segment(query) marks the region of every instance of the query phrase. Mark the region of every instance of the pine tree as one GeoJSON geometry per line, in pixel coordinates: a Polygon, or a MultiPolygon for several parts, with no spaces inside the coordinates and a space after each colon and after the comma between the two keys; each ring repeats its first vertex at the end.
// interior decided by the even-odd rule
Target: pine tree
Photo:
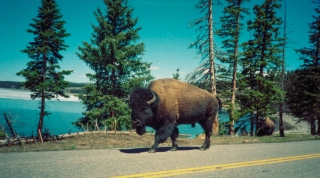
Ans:
{"type": "Polygon", "coordinates": [[[243,67],[242,75],[244,76],[243,82],[242,89],[242,93],[246,93],[242,99],[243,110],[250,113],[256,112],[256,116],[255,120],[256,126],[256,132],[259,128],[259,121],[260,117],[269,115],[275,112],[275,106],[281,99],[282,92],[278,85],[279,77],[279,73],[281,62],[280,58],[281,48],[283,44],[283,40],[280,36],[279,30],[281,23],[281,18],[276,16],[276,10],[282,6],[277,2],[281,0],[265,0],[262,5],[255,5],[253,9],[255,16],[256,14],[254,21],[248,20],[248,31],[253,31],[253,39],[243,44],[245,49],[244,56],[241,60],[243,67]]]}
{"type": "Polygon", "coordinates": [[[134,86],[143,86],[149,81],[153,79],[149,69],[151,64],[142,62],[140,58],[144,50],[144,43],[134,44],[139,38],[138,31],[142,28],[134,28],[137,23],[137,18],[132,18],[133,8],[128,6],[127,0],[104,0],[106,7],[105,14],[99,7],[94,13],[97,21],[97,25],[92,25],[94,31],[90,43],[83,41],[83,47],[79,47],[78,57],[82,60],[94,71],[94,74],[86,74],[93,83],[84,87],[86,94],[78,96],[86,106],[86,111],[83,116],[75,125],[88,125],[90,129],[98,128],[109,123],[107,127],[111,128],[112,123],[116,129],[129,129],[130,118],[125,100],[134,86]]]}
{"type": "Polygon", "coordinates": [[[173,74],[173,79],[180,80],[181,80],[179,72],[180,72],[180,68],[178,68],[177,67],[176,72],[177,73],[173,74]]]}
{"type": "Polygon", "coordinates": [[[238,76],[238,80],[239,96],[236,98],[239,100],[241,108],[240,114],[243,115],[250,113],[250,117],[251,125],[250,135],[253,136],[254,132],[254,112],[255,108],[254,89],[256,85],[255,76],[257,70],[256,66],[256,62],[253,57],[253,40],[249,40],[248,42],[244,43],[243,49],[244,53],[243,56],[245,57],[240,60],[240,61],[242,65],[242,71],[238,76]]]}
{"type": "Polygon", "coordinates": [[[293,114],[301,118],[310,122],[312,135],[316,134],[316,120],[318,120],[318,130],[317,134],[320,135],[320,94],[320,54],[320,1],[314,1],[318,6],[315,10],[317,16],[313,16],[314,21],[309,24],[309,39],[310,47],[305,47],[296,51],[300,56],[300,60],[303,60],[303,63],[300,69],[294,72],[294,77],[291,78],[290,85],[287,96],[290,109],[293,114]]]}
{"type": "Polygon", "coordinates": [[[26,30],[35,36],[34,41],[30,42],[26,48],[22,52],[27,54],[32,60],[27,63],[27,68],[20,71],[16,75],[25,77],[26,81],[21,85],[35,93],[31,94],[32,99],[40,98],[40,116],[37,130],[42,132],[44,117],[49,114],[45,109],[45,101],[57,98],[58,100],[58,96],[67,97],[69,96],[64,93],[64,89],[68,86],[68,82],[64,80],[64,76],[71,74],[72,70],[60,70],[58,63],[63,57],[59,52],[69,47],[65,44],[63,39],[69,35],[64,28],[65,21],[63,21],[57,3],[53,0],[42,0],[41,6],[38,10],[38,16],[32,19],[34,22],[29,25],[33,28],[26,30]]]}
{"type": "MultiPolygon", "coordinates": [[[[291,113],[295,116],[300,118],[300,120],[304,120],[310,123],[311,128],[310,130],[312,135],[316,135],[316,121],[319,115],[319,102],[320,104],[319,87],[320,81],[319,77],[314,77],[320,75],[320,68],[319,67],[315,68],[301,68],[295,71],[289,75],[289,79],[287,91],[287,103],[289,107],[291,113]]],[[[318,125],[318,135],[319,133],[319,123],[318,125]]]]}
{"type": "Polygon", "coordinates": [[[224,8],[224,16],[220,17],[222,25],[220,30],[216,33],[224,39],[222,42],[223,46],[227,51],[228,55],[227,59],[221,61],[229,64],[232,71],[231,94],[231,101],[229,110],[230,114],[229,125],[229,135],[234,135],[234,122],[236,118],[235,102],[237,86],[236,84],[237,78],[237,72],[239,53],[239,46],[240,32],[243,28],[243,24],[239,21],[244,18],[242,14],[248,14],[248,8],[243,8],[242,6],[244,2],[248,2],[250,0],[227,0],[228,6],[224,8]]]}

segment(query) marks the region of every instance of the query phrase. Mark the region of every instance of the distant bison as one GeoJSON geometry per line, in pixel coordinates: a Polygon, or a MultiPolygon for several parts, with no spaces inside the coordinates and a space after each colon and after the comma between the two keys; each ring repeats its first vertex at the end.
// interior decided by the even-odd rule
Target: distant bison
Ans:
{"type": "Polygon", "coordinates": [[[257,133],[257,136],[267,136],[272,135],[274,130],[275,126],[271,119],[268,117],[264,117],[260,122],[261,126],[257,133]]]}
{"type": "Polygon", "coordinates": [[[172,79],[162,79],[151,82],[147,88],[136,88],[131,92],[129,104],[132,110],[131,116],[132,122],[132,127],[136,129],[136,134],[143,135],[146,131],[146,126],[149,126],[156,130],[154,143],[148,152],[154,153],[157,150],[158,144],[164,142],[169,136],[172,141],[172,146],[171,150],[173,151],[177,150],[178,145],[176,139],[178,137],[179,133],[177,125],[182,124],[189,124],[194,125],[197,121],[205,131],[206,136],[203,144],[200,149],[205,150],[210,147],[210,136],[212,133],[212,127],[214,122],[214,132],[217,133],[218,125],[218,121],[217,114],[219,109],[221,109],[221,104],[220,100],[217,96],[212,94],[207,91],[186,83],[172,79]]]}

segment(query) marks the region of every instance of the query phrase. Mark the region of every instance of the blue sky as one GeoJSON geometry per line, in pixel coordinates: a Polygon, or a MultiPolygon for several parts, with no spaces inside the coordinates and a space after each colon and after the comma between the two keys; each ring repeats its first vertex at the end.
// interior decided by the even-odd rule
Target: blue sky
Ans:
{"type": "MultiPolygon", "coordinates": [[[[137,26],[141,26],[140,39],[145,45],[145,52],[142,58],[143,61],[152,62],[151,74],[157,78],[171,78],[176,69],[180,67],[180,74],[182,78],[189,73],[200,64],[200,59],[196,57],[196,49],[188,49],[189,45],[194,42],[198,34],[194,28],[189,27],[190,22],[202,16],[195,7],[198,0],[129,0],[129,5],[134,8],[134,16],[139,18],[137,26]]],[[[16,76],[16,73],[26,67],[26,63],[30,60],[26,54],[19,52],[27,46],[28,42],[33,41],[33,36],[26,32],[32,22],[32,18],[36,17],[38,8],[41,4],[41,0],[0,0],[0,69],[1,67],[0,81],[24,81],[24,78],[16,76]]],[[[66,80],[73,82],[89,82],[84,74],[92,72],[86,64],[78,58],[76,54],[78,46],[82,46],[83,41],[89,42],[91,35],[93,31],[90,23],[97,23],[93,13],[98,7],[105,9],[105,6],[102,0],[56,0],[63,18],[66,22],[65,29],[72,35],[65,39],[65,43],[70,47],[60,53],[65,57],[59,64],[62,69],[73,69],[74,73],[66,77],[66,80]]],[[[299,67],[302,62],[298,60],[298,56],[293,50],[309,46],[308,41],[308,33],[309,28],[308,23],[313,22],[312,15],[315,15],[314,8],[317,7],[308,0],[304,0],[302,4],[300,0],[288,0],[287,8],[288,38],[290,38],[290,44],[288,45],[286,58],[287,62],[287,69],[293,70],[299,67]]],[[[214,13],[213,15],[217,28],[219,25],[219,20],[224,6],[214,6],[213,9],[214,13]]],[[[263,0],[252,0],[245,5],[251,9],[254,4],[261,4],[263,0]]],[[[245,28],[243,31],[243,41],[249,37],[245,28]]],[[[221,39],[215,36],[216,44],[220,46],[221,39]]],[[[279,16],[283,16],[283,6],[279,12],[279,16]]],[[[227,2],[222,1],[225,6],[227,2]]],[[[246,17],[246,21],[251,17],[246,17]]]]}

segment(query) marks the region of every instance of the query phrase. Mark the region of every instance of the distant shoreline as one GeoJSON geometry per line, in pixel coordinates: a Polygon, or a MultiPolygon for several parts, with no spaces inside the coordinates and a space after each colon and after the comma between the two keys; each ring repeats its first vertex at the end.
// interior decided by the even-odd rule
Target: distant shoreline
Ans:
{"type": "MultiPolygon", "coordinates": [[[[0,88],[0,98],[15,99],[32,100],[29,95],[33,93],[28,90],[20,89],[1,88],[0,88]]],[[[68,97],[70,98],[59,97],[59,101],[65,101],[80,102],[79,98],[74,95],[76,94],[70,93],[65,93],[70,96],[68,97]]],[[[57,99],[53,99],[50,101],[58,101],[57,99]]]]}

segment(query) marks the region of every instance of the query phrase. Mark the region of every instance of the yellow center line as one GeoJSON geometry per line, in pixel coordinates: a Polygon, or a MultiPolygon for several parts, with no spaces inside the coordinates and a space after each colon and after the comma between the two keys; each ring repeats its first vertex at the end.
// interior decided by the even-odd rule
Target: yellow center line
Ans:
{"type": "Polygon", "coordinates": [[[320,157],[320,153],[317,154],[312,154],[295,156],[276,158],[260,160],[243,162],[224,164],[207,166],[188,168],[172,170],[153,172],[137,174],[119,176],[111,177],[114,178],[128,178],[145,177],[152,178],[161,177],[174,176],[179,175],[196,173],[220,170],[237,168],[255,166],[268,164],[272,164],[284,162],[294,161],[308,159],[314,158],[318,158],[320,157]]]}

